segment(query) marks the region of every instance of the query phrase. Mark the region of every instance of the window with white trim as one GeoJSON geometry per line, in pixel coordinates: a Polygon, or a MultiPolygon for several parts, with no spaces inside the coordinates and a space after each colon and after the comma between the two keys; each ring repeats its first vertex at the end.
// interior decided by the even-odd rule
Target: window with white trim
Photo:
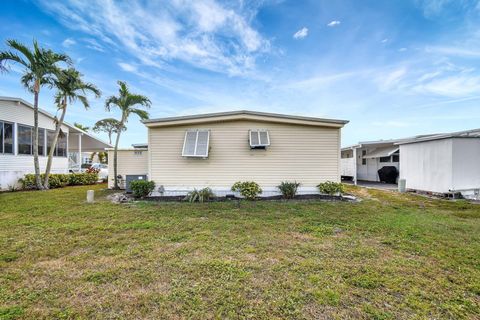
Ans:
{"type": "Polygon", "coordinates": [[[253,149],[260,148],[264,149],[268,146],[270,145],[269,131],[265,130],[250,130],[249,133],[249,139],[250,147],[253,149]]]}
{"type": "Polygon", "coordinates": [[[0,121],[0,153],[9,154],[13,154],[13,142],[14,136],[13,131],[14,126],[13,123],[6,122],[4,121],[0,121]]]}
{"type": "Polygon", "coordinates": [[[184,143],[182,154],[183,157],[194,157],[207,158],[209,151],[209,138],[210,130],[187,130],[185,134],[184,143]]]}
{"type": "Polygon", "coordinates": [[[18,127],[17,140],[17,146],[18,154],[23,155],[32,155],[33,153],[32,128],[32,127],[18,124],[17,129],[18,127]]]}

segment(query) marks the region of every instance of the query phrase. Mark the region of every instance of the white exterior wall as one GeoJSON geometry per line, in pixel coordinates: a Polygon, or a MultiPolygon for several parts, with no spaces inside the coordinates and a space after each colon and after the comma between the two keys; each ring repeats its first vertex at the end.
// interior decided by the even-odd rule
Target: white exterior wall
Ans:
{"type": "Polygon", "coordinates": [[[453,174],[452,175],[453,161],[452,155],[453,149],[453,139],[438,140],[421,142],[400,145],[400,178],[406,180],[406,188],[410,189],[440,193],[446,193],[452,188],[453,174]]]}
{"type": "Polygon", "coordinates": [[[480,138],[456,138],[451,139],[453,144],[453,166],[452,183],[451,190],[462,190],[462,193],[468,193],[467,189],[480,189],[480,138]]]}
{"type": "MultiPolygon", "coordinates": [[[[16,185],[19,178],[28,173],[34,173],[34,168],[33,155],[17,155],[17,124],[33,126],[33,110],[29,107],[23,104],[12,101],[0,101],[0,120],[15,123],[14,130],[14,154],[0,154],[0,189],[6,189],[12,185],[16,185]]],[[[68,157],[54,157],[52,164],[52,173],[68,173],[68,157]]],[[[55,126],[53,119],[39,112],[39,127],[51,130],[55,130],[55,126]]],[[[39,156],[40,168],[42,172],[46,169],[47,156],[39,156]]],[[[69,130],[67,126],[62,126],[62,131],[68,134],[69,130]]]]}

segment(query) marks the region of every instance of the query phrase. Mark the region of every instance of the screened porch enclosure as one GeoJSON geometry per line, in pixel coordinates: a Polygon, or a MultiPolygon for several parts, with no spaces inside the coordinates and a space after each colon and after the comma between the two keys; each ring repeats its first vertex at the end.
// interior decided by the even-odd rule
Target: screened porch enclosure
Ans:
{"type": "Polygon", "coordinates": [[[87,163],[86,160],[89,157],[85,157],[85,153],[100,152],[105,151],[105,149],[111,146],[93,137],[86,133],[78,131],[76,132],[72,128],[68,138],[68,168],[70,172],[79,172],[82,164],[87,163]]]}

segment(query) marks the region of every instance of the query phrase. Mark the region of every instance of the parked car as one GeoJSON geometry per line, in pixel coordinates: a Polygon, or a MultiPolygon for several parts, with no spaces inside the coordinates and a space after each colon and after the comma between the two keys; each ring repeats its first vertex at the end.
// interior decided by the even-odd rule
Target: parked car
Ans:
{"type": "Polygon", "coordinates": [[[98,163],[94,163],[90,164],[82,164],[81,168],[81,172],[85,172],[87,169],[92,168],[98,169],[99,171],[98,176],[99,174],[99,179],[104,180],[106,180],[108,177],[108,167],[106,164],[98,163]]]}

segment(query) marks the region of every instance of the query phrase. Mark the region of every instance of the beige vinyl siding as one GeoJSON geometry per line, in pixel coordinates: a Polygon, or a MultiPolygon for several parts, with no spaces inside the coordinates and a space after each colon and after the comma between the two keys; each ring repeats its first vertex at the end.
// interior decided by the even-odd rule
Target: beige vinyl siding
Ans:
{"type": "MultiPolygon", "coordinates": [[[[118,175],[122,175],[124,180],[126,175],[148,175],[148,150],[118,150],[118,164],[117,162],[118,175]],[[141,154],[135,154],[135,152],[141,152],[141,154]]],[[[109,176],[108,187],[111,188],[114,186],[114,169],[113,164],[114,154],[113,150],[108,150],[108,168],[109,176]]],[[[120,186],[123,188],[125,186],[120,186]]]]}
{"type": "Polygon", "coordinates": [[[295,180],[302,183],[302,187],[315,187],[319,182],[328,181],[339,181],[340,175],[340,129],[336,128],[254,121],[250,120],[239,120],[237,121],[166,127],[149,128],[149,144],[150,178],[155,181],[157,185],[163,185],[168,188],[176,187],[180,189],[185,188],[208,186],[218,188],[229,188],[235,181],[244,180],[252,180],[257,182],[263,187],[274,187],[284,180],[295,180]],[[208,159],[195,159],[182,157],[182,149],[186,129],[210,129],[210,149],[208,159]],[[248,133],[250,129],[269,129],[271,145],[265,150],[250,150],[248,133]]]}

